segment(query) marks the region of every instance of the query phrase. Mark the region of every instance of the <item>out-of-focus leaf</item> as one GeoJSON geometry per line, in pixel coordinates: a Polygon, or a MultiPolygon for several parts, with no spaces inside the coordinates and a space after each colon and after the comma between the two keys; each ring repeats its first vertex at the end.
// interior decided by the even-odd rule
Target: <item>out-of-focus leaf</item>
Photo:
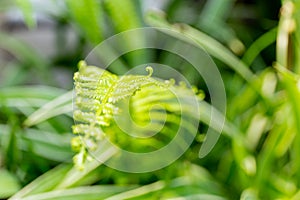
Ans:
{"type": "Polygon", "coordinates": [[[223,196],[222,188],[221,187],[204,168],[188,163],[182,165],[182,176],[168,181],[161,180],[147,185],[141,186],[132,190],[127,191],[110,197],[106,200],[129,199],[135,200],[142,199],[150,200],[153,199],[168,199],[180,197],[183,198],[187,196],[191,196],[206,195],[219,196],[223,196]]]}
{"type": "Polygon", "coordinates": [[[102,28],[103,28],[102,23],[102,10],[100,5],[100,1],[94,0],[84,0],[78,1],[70,0],[66,0],[67,4],[67,5],[72,16],[77,24],[80,28],[80,29],[88,40],[93,44],[96,45],[101,41],[103,37],[102,28]]]}
{"type": "Polygon", "coordinates": [[[81,179],[85,177],[95,169],[101,165],[107,160],[111,158],[112,156],[116,154],[116,149],[111,146],[108,142],[103,142],[101,143],[100,143],[98,148],[93,154],[94,157],[92,161],[86,163],[83,170],[79,170],[77,166],[73,166],[66,175],[56,187],[56,189],[63,189],[71,187],[76,184],[76,185],[80,185],[79,183],[81,179]]]}
{"type": "Polygon", "coordinates": [[[18,200],[26,196],[49,191],[54,188],[71,167],[71,165],[61,165],[49,171],[42,175],[26,186],[12,197],[11,200],[18,200]]]}
{"type": "Polygon", "coordinates": [[[148,193],[156,191],[163,189],[166,185],[167,184],[163,181],[159,181],[148,185],[142,186],[135,189],[123,192],[124,193],[117,194],[106,199],[107,200],[115,200],[124,199],[128,199],[141,196],[148,193]]]}
{"type": "MultiPolygon", "coordinates": [[[[296,74],[277,64],[278,65],[274,65],[279,72],[282,77],[282,82],[286,90],[287,96],[289,100],[288,102],[290,105],[292,109],[293,115],[293,120],[294,126],[297,132],[298,133],[300,133],[300,106],[299,102],[300,96],[300,76],[296,74]]],[[[293,155],[294,160],[293,164],[294,166],[293,167],[299,178],[300,178],[300,174],[298,170],[295,170],[300,168],[300,159],[295,159],[299,157],[300,153],[300,146],[298,145],[300,142],[300,134],[297,134],[296,133],[293,155]]]]}
{"type": "MultiPolygon", "coordinates": [[[[130,0],[105,0],[104,5],[108,13],[109,17],[110,17],[115,28],[116,32],[121,32],[130,30],[142,27],[142,23],[138,11],[137,2],[130,0]]],[[[132,66],[145,63],[146,58],[148,52],[138,48],[144,43],[144,36],[138,31],[132,31],[127,34],[122,34],[118,36],[122,38],[122,42],[118,43],[119,48],[121,48],[129,52],[126,56],[129,60],[129,64],[132,66]],[[130,51],[138,50],[137,49],[140,51],[131,52],[130,51]]]]}
{"type": "Polygon", "coordinates": [[[45,104],[56,97],[64,93],[66,91],[64,90],[52,87],[44,86],[20,86],[18,87],[12,87],[0,88],[0,107],[4,106],[9,107],[17,108],[27,116],[32,113],[35,109],[35,108],[43,106],[45,104]]]}
{"type": "Polygon", "coordinates": [[[60,96],[49,102],[33,113],[25,120],[24,124],[27,126],[32,126],[48,119],[55,116],[71,112],[73,109],[72,103],[72,99],[73,91],[70,91],[60,96]]]}
{"type": "MultiPolygon", "coordinates": [[[[36,129],[28,129],[24,130],[18,130],[16,135],[16,139],[18,144],[18,149],[24,151],[29,151],[44,158],[51,160],[58,161],[62,162],[70,159],[73,154],[71,150],[70,143],[72,136],[71,134],[63,134],[51,133],[43,131],[36,129]]],[[[1,140],[7,139],[10,128],[8,125],[0,125],[1,130],[0,135],[1,140]]]]}
{"type": "MultiPolygon", "coordinates": [[[[47,62],[43,57],[42,55],[41,55],[32,48],[25,43],[20,40],[19,40],[12,36],[2,32],[0,32],[0,47],[8,51],[12,54],[21,62],[31,67],[33,67],[39,70],[44,73],[43,69],[44,70],[45,70],[47,66],[47,62]]],[[[47,72],[47,75],[49,75],[49,72],[47,72]]]]}
{"type": "Polygon", "coordinates": [[[23,83],[26,79],[28,75],[29,71],[24,68],[20,67],[17,63],[11,62],[6,65],[5,64],[5,68],[2,64],[2,68],[1,73],[4,75],[4,74],[6,75],[1,77],[0,81],[0,85],[4,87],[6,87],[14,85],[19,85],[23,83]]]}
{"type": "Polygon", "coordinates": [[[16,3],[18,7],[22,10],[24,18],[24,19],[26,23],[29,28],[35,28],[36,26],[36,21],[34,17],[33,7],[32,4],[31,0],[15,0],[16,3]]]}
{"type": "MultiPolygon", "coordinates": [[[[255,75],[249,70],[248,66],[244,63],[238,58],[229,50],[217,41],[209,36],[196,29],[192,28],[192,27],[185,24],[177,24],[171,25],[173,24],[168,23],[161,13],[154,12],[150,12],[147,16],[147,21],[151,26],[162,28],[168,30],[174,31],[188,37],[194,39],[195,43],[199,45],[206,50],[210,54],[218,59],[222,61],[230,67],[246,80],[250,82],[255,75]]],[[[165,32],[170,33],[171,32],[165,32]]]]}
{"type": "Polygon", "coordinates": [[[10,197],[12,195],[18,191],[21,187],[16,177],[12,174],[6,170],[4,169],[0,169],[0,198],[2,199],[10,197]]]}
{"type": "Polygon", "coordinates": [[[47,86],[38,85],[36,86],[26,86],[12,87],[0,88],[0,96],[2,100],[11,101],[9,100],[16,99],[21,99],[28,98],[37,99],[41,99],[50,100],[64,93],[66,91],[65,90],[58,88],[47,86]]]}
{"type": "Polygon", "coordinates": [[[135,6],[134,1],[128,0],[105,0],[104,3],[105,6],[108,11],[108,12],[111,17],[117,31],[120,32],[140,27],[141,26],[141,22],[137,14],[137,9],[135,6]]]}
{"type": "Polygon", "coordinates": [[[290,199],[292,200],[296,200],[300,199],[300,191],[299,191],[290,199]]]}
{"type": "Polygon", "coordinates": [[[168,198],[168,200],[196,200],[200,199],[207,200],[225,200],[227,199],[216,195],[206,194],[195,194],[197,195],[192,195],[182,196],[174,198],[168,198]]]}
{"type": "Polygon", "coordinates": [[[8,133],[8,141],[5,150],[6,148],[6,158],[5,160],[7,168],[12,171],[16,171],[19,160],[19,154],[18,147],[19,145],[17,139],[18,129],[19,129],[18,125],[18,121],[17,117],[13,114],[12,113],[8,113],[9,115],[9,120],[8,124],[9,124],[11,128],[8,133]]]}
{"type": "Polygon", "coordinates": [[[292,63],[292,53],[289,47],[290,45],[289,43],[291,42],[290,39],[291,34],[294,32],[295,28],[295,22],[293,18],[292,17],[294,10],[294,3],[291,1],[283,1],[282,9],[280,14],[281,14],[278,27],[278,31],[276,45],[276,59],[279,64],[287,68],[291,68],[292,63]]]}
{"type": "Polygon", "coordinates": [[[294,54],[293,54],[295,58],[294,63],[295,72],[298,74],[300,74],[300,2],[296,0],[294,0],[295,6],[294,14],[294,18],[296,25],[296,27],[294,35],[293,42],[292,40],[294,50],[294,54]]]}
{"type": "Polygon", "coordinates": [[[245,49],[244,45],[243,44],[237,37],[235,33],[227,23],[227,18],[228,20],[229,13],[232,9],[234,2],[233,0],[222,1],[216,0],[209,0],[211,1],[207,1],[199,17],[199,25],[200,29],[205,31],[216,38],[221,42],[226,43],[229,48],[235,53],[240,55],[245,49]]]}
{"type": "Polygon", "coordinates": [[[251,45],[247,50],[244,55],[242,59],[243,62],[250,66],[255,59],[261,52],[263,50],[270,45],[276,41],[277,35],[277,28],[278,27],[274,28],[265,33],[256,40],[251,45]]]}
{"type": "Polygon", "coordinates": [[[126,186],[104,185],[100,185],[98,186],[92,186],[80,187],[64,190],[60,190],[43,193],[29,196],[24,198],[19,199],[21,200],[102,200],[114,194],[116,194],[133,188],[136,186],[126,186]]]}

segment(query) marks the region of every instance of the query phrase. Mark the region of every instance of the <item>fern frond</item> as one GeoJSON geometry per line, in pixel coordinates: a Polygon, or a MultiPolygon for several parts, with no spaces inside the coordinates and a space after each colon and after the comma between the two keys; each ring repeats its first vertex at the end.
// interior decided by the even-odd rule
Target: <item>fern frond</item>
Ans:
{"type": "MultiPolygon", "coordinates": [[[[131,142],[122,136],[123,132],[118,126],[115,121],[114,116],[118,116],[122,111],[122,103],[128,108],[132,108],[131,113],[133,113],[134,121],[141,124],[146,124],[152,121],[153,123],[141,132],[147,132],[146,135],[157,131],[167,136],[158,136],[160,137],[171,138],[173,134],[167,135],[171,130],[183,124],[188,131],[194,131],[189,126],[189,118],[181,119],[180,116],[183,109],[188,113],[194,109],[189,103],[188,99],[194,97],[196,91],[189,89],[183,84],[176,86],[174,80],[161,81],[151,77],[153,70],[151,67],[147,67],[148,75],[131,75],[117,76],[99,68],[94,66],[88,66],[82,60],[79,64],[79,71],[74,74],[76,97],[75,101],[77,107],[74,113],[74,119],[76,123],[73,127],[73,134],[79,135],[72,140],[73,149],[79,153],[74,157],[74,161],[78,168],[82,168],[85,162],[88,157],[87,152],[96,148],[99,141],[106,137],[114,141],[125,143],[131,142]],[[181,106],[178,102],[177,98],[184,98],[185,100],[181,106]],[[161,106],[154,108],[154,106],[158,104],[161,106]],[[154,118],[151,121],[149,114],[154,118]],[[171,91],[176,91],[176,95],[171,91]],[[126,99],[131,101],[121,101],[126,99]],[[163,117],[165,112],[166,118],[163,117]],[[166,123],[166,127],[162,126],[166,123]]],[[[157,148],[162,145],[162,142],[154,138],[151,143],[152,148],[157,148]]],[[[126,122],[126,126],[130,127],[134,130],[139,130],[138,126],[133,126],[126,122]]],[[[136,146],[147,143],[141,140],[136,146]]]]}

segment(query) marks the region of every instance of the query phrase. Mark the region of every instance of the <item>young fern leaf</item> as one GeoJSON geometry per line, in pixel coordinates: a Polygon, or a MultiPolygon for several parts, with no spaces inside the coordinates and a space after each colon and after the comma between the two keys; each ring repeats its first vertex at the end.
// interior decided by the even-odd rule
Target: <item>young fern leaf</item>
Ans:
{"type": "MultiPolygon", "coordinates": [[[[122,136],[122,131],[114,121],[114,116],[118,115],[122,112],[120,106],[124,100],[130,98],[132,110],[129,112],[133,113],[137,121],[143,123],[149,123],[149,117],[145,117],[155,104],[161,103],[161,107],[155,109],[152,113],[155,119],[152,126],[149,125],[148,132],[160,132],[170,138],[169,132],[172,128],[180,123],[179,117],[181,108],[187,110],[193,110],[188,103],[181,105],[176,102],[176,96],[168,90],[172,87],[176,89],[180,98],[193,96],[196,92],[183,85],[179,86],[174,86],[175,81],[171,80],[163,81],[157,80],[151,77],[153,70],[150,66],[145,68],[149,75],[131,75],[117,76],[99,68],[94,66],[88,66],[82,60],[79,64],[79,71],[74,74],[76,97],[75,102],[77,107],[74,113],[74,119],[76,123],[73,127],[73,133],[77,135],[72,141],[72,147],[77,153],[74,158],[74,163],[79,169],[83,169],[85,163],[88,158],[88,151],[96,150],[100,141],[105,137],[119,141],[125,141],[130,142],[131,140],[126,139],[122,136]],[[166,112],[168,125],[159,131],[159,125],[164,124],[162,112],[166,112]]],[[[126,123],[129,127],[137,132],[142,132],[137,128],[126,123]]],[[[186,129],[189,130],[188,120],[186,120],[186,129]]],[[[134,146],[140,146],[143,142],[140,142],[134,146]]],[[[157,144],[151,143],[154,147],[157,144]]]]}
{"type": "Polygon", "coordinates": [[[94,66],[87,66],[85,62],[81,61],[79,64],[79,71],[74,74],[76,97],[76,105],[78,109],[74,111],[74,120],[78,123],[73,126],[73,133],[79,135],[71,141],[74,150],[79,152],[74,158],[75,164],[80,168],[82,168],[84,163],[87,158],[87,150],[94,150],[97,146],[97,142],[105,135],[100,127],[109,126],[113,116],[119,113],[119,109],[115,104],[121,100],[131,96],[138,90],[144,86],[149,85],[167,86],[170,84],[160,82],[152,78],[151,77],[153,70],[150,66],[145,69],[149,72],[149,76],[128,75],[119,77],[106,71],[94,66]]]}

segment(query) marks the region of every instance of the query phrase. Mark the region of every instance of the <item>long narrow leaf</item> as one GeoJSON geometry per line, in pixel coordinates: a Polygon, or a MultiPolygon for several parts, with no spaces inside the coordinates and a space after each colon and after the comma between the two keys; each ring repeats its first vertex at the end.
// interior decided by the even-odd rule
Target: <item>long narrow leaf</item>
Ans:
{"type": "Polygon", "coordinates": [[[16,3],[18,7],[22,10],[24,18],[24,19],[26,23],[29,28],[33,28],[36,27],[36,21],[34,17],[33,8],[33,6],[31,0],[15,0],[16,3]]]}
{"type": "Polygon", "coordinates": [[[67,172],[70,168],[70,165],[61,165],[47,172],[36,179],[17,193],[12,197],[11,196],[10,200],[18,200],[26,196],[49,191],[56,186],[61,179],[67,172]]]}
{"type": "Polygon", "coordinates": [[[196,43],[205,49],[210,54],[222,61],[230,67],[240,75],[246,80],[250,82],[255,75],[249,70],[248,66],[244,63],[225,47],[217,41],[205,34],[200,31],[189,26],[184,24],[177,25],[173,25],[169,24],[163,16],[158,13],[152,12],[147,15],[147,22],[151,25],[155,27],[159,27],[165,29],[177,32],[182,34],[188,37],[193,39],[196,43]]]}
{"type": "Polygon", "coordinates": [[[276,41],[277,35],[277,27],[276,27],[265,33],[261,36],[255,41],[254,41],[245,53],[242,59],[242,61],[246,63],[247,65],[251,65],[252,63],[255,59],[261,52],[264,49],[276,41]]]}
{"type": "Polygon", "coordinates": [[[62,189],[72,187],[70,186],[77,184],[78,186],[78,182],[86,176],[95,169],[101,165],[107,160],[111,158],[112,156],[116,154],[116,152],[115,148],[110,145],[106,142],[103,142],[99,144],[99,148],[92,154],[94,157],[92,161],[86,163],[83,170],[80,170],[75,166],[71,169],[56,187],[56,189],[62,189]]]}
{"type": "Polygon", "coordinates": [[[102,14],[102,10],[100,4],[100,2],[96,0],[81,0],[83,1],[66,0],[67,4],[69,8],[69,10],[76,23],[80,28],[85,36],[93,44],[98,44],[103,38],[102,14]]]}
{"type": "Polygon", "coordinates": [[[128,190],[132,189],[134,186],[128,186],[103,185],[99,186],[92,186],[80,187],[64,190],[60,190],[43,193],[29,196],[24,198],[19,199],[21,200],[103,200],[103,199],[112,195],[115,194],[128,190]]]}
{"type": "Polygon", "coordinates": [[[50,118],[58,115],[68,113],[72,111],[73,109],[72,103],[72,99],[73,91],[70,91],[56,98],[43,106],[28,117],[24,123],[27,126],[31,126],[37,124],[50,118]]]}

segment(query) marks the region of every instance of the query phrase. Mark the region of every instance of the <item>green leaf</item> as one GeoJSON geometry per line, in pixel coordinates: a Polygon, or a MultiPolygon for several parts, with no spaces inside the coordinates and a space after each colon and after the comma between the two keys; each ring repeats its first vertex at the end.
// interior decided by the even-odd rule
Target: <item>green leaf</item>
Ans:
{"type": "Polygon", "coordinates": [[[195,195],[190,195],[182,196],[174,198],[169,198],[169,200],[195,200],[199,199],[208,200],[226,200],[226,198],[220,196],[208,194],[197,194],[195,195]]]}
{"type": "Polygon", "coordinates": [[[25,120],[24,125],[28,126],[32,126],[47,120],[48,119],[59,115],[68,113],[72,111],[73,110],[72,103],[72,99],[73,91],[70,91],[58,97],[44,105],[36,111],[33,113],[25,120]]]}
{"type": "MultiPolygon", "coordinates": [[[[57,161],[61,162],[71,158],[73,154],[71,150],[69,142],[71,139],[71,134],[58,134],[54,132],[49,132],[36,129],[27,129],[23,130],[17,130],[16,137],[17,146],[18,150],[21,150],[26,152],[30,152],[34,154],[50,160],[57,161]]],[[[5,141],[9,137],[9,133],[12,129],[8,125],[4,125],[0,124],[1,131],[0,134],[0,139],[5,141]]],[[[13,150],[16,151],[16,149],[13,150]]]]}
{"type": "Polygon", "coordinates": [[[125,199],[129,199],[134,197],[141,196],[148,193],[159,190],[163,189],[166,185],[167,184],[163,181],[159,181],[148,185],[142,186],[138,188],[131,190],[115,195],[108,198],[106,199],[109,200],[114,200],[125,199]]]}
{"type": "Polygon", "coordinates": [[[136,28],[138,28],[141,26],[141,22],[139,18],[138,17],[136,5],[133,0],[105,0],[104,2],[104,6],[105,6],[111,18],[117,32],[120,32],[136,28]]]}
{"type": "Polygon", "coordinates": [[[33,6],[31,0],[15,0],[16,3],[18,7],[22,10],[25,22],[29,28],[35,28],[36,26],[36,21],[34,17],[33,6]]]}
{"type": "MultiPolygon", "coordinates": [[[[100,141],[106,136],[112,140],[118,141],[120,145],[124,144],[135,143],[135,149],[139,149],[140,143],[131,141],[132,139],[126,139],[122,135],[123,131],[116,125],[118,124],[114,119],[119,113],[128,108],[134,108],[130,111],[136,119],[135,120],[141,124],[149,122],[148,113],[152,107],[159,103],[163,103],[155,112],[151,112],[151,121],[154,120],[164,128],[160,131],[170,138],[175,131],[165,131],[168,129],[175,129],[180,125],[186,129],[188,133],[195,134],[197,130],[192,123],[194,118],[197,119],[197,114],[190,116],[188,113],[198,108],[192,107],[191,102],[195,101],[197,107],[197,100],[201,101],[201,97],[196,95],[197,91],[192,90],[184,85],[178,86],[172,86],[175,81],[164,81],[157,80],[151,77],[153,70],[151,67],[146,67],[146,71],[150,72],[148,76],[142,75],[131,75],[117,76],[94,66],[88,66],[83,62],[79,62],[79,71],[74,74],[76,97],[76,104],[78,109],[74,111],[74,118],[78,123],[73,126],[73,133],[79,135],[73,141],[73,146],[79,153],[73,158],[78,168],[83,168],[84,163],[87,158],[87,151],[95,149],[99,145],[96,143],[100,141]],[[168,114],[166,121],[162,118],[162,113],[166,109],[168,114]],[[124,102],[132,96],[130,105],[124,102]],[[170,127],[163,126],[164,122],[168,122],[170,127]],[[160,99],[163,94],[167,94],[164,100],[160,99]],[[180,115],[184,115],[183,119],[180,123],[180,115]],[[125,108],[120,106],[124,103],[125,108]],[[101,130],[106,127],[105,131],[101,130]],[[175,91],[176,95],[172,92],[175,91]]],[[[159,130],[162,128],[154,128],[150,125],[149,131],[159,130]]],[[[126,126],[133,128],[132,121],[126,126]]],[[[123,115],[122,119],[132,119],[123,115]]],[[[185,141],[181,141],[182,146],[185,141]]],[[[156,145],[156,143],[151,143],[151,145],[156,145]]],[[[141,129],[132,129],[136,131],[141,129]]],[[[126,111],[122,113],[126,115],[126,111]]]]}
{"type": "Polygon", "coordinates": [[[29,196],[21,199],[22,200],[88,200],[102,200],[112,195],[113,194],[119,193],[133,188],[135,186],[126,186],[104,185],[100,185],[98,186],[93,186],[79,187],[70,189],[53,191],[29,196]]]}
{"type": "Polygon", "coordinates": [[[189,163],[185,163],[187,164],[182,166],[183,172],[186,170],[186,172],[184,175],[168,181],[159,180],[159,181],[146,185],[141,186],[109,197],[107,200],[130,199],[134,200],[143,199],[170,199],[178,197],[184,198],[189,196],[199,197],[197,196],[208,197],[218,197],[221,199],[225,199],[221,197],[222,194],[220,185],[216,182],[206,170],[198,166],[189,163]]]}
{"type": "Polygon", "coordinates": [[[101,165],[107,160],[111,158],[112,156],[116,154],[116,150],[112,147],[106,142],[100,142],[98,147],[93,153],[93,155],[95,155],[94,159],[92,159],[92,161],[86,163],[84,167],[80,168],[82,164],[83,163],[77,164],[75,162],[75,166],[73,166],[59,183],[57,183],[55,189],[63,189],[72,187],[74,185],[80,185],[80,181],[90,174],[91,172],[101,165]],[[78,168],[79,166],[80,170],[78,168]]]}
{"type": "Polygon", "coordinates": [[[243,57],[242,60],[244,62],[248,65],[250,66],[255,59],[261,52],[263,50],[270,45],[276,41],[277,35],[277,27],[275,27],[262,35],[252,43],[250,47],[248,48],[243,57]]]}
{"type": "Polygon", "coordinates": [[[96,0],[84,0],[78,1],[70,0],[66,0],[71,16],[73,17],[75,22],[80,28],[83,32],[83,34],[92,44],[96,45],[103,39],[103,35],[102,30],[103,32],[102,19],[102,10],[100,4],[100,2],[96,0]]]}
{"type": "MultiPolygon", "coordinates": [[[[11,53],[20,61],[30,66],[35,67],[40,70],[45,68],[43,67],[45,67],[47,63],[39,53],[34,50],[36,49],[34,49],[22,41],[17,39],[14,37],[8,34],[1,32],[0,33],[0,47],[3,48],[11,53]]],[[[23,0],[18,0],[21,1],[23,0]]]]}
{"type": "Polygon", "coordinates": [[[32,99],[39,99],[50,100],[64,93],[66,91],[65,90],[58,88],[47,86],[39,85],[35,85],[37,86],[24,86],[12,87],[0,88],[0,95],[1,99],[5,99],[8,103],[10,100],[17,99],[27,99],[25,98],[32,99]]]}
{"type": "Polygon", "coordinates": [[[239,55],[245,50],[245,48],[243,44],[237,37],[234,31],[227,23],[228,18],[230,10],[232,10],[232,9],[234,5],[234,1],[228,1],[210,0],[212,1],[207,1],[199,16],[199,22],[198,22],[200,29],[206,31],[204,32],[210,33],[213,37],[217,38],[220,42],[226,43],[229,48],[235,53],[239,55]]]}
{"type": "Polygon", "coordinates": [[[139,48],[141,44],[145,43],[144,35],[141,35],[138,31],[134,31],[134,29],[142,27],[142,25],[140,13],[138,13],[139,8],[136,6],[140,5],[134,1],[130,0],[104,0],[103,4],[112,22],[117,33],[132,30],[133,31],[126,34],[122,34],[118,36],[122,38],[122,42],[118,43],[118,48],[122,48],[120,49],[125,50],[130,52],[125,55],[131,66],[135,66],[144,63],[147,58],[149,52],[139,48]],[[134,50],[140,50],[138,51],[132,51],[134,50]]]}
{"type": "Polygon", "coordinates": [[[83,61],[79,63],[79,71],[74,74],[76,97],[76,104],[79,109],[74,111],[74,119],[80,123],[73,126],[73,131],[75,134],[79,134],[83,141],[88,141],[91,146],[89,147],[85,147],[81,145],[77,146],[78,143],[73,143],[77,145],[76,149],[81,149],[76,158],[77,162],[79,158],[85,163],[86,150],[95,147],[97,142],[102,138],[103,134],[98,130],[102,126],[109,126],[112,119],[119,111],[115,104],[118,101],[130,96],[142,87],[146,85],[166,85],[150,77],[152,68],[146,68],[149,72],[149,76],[140,76],[128,75],[120,78],[113,74],[94,66],[87,66],[83,61]],[[83,124],[88,124],[90,132],[86,132],[86,128],[82,129],[83,124]]]}
{"type": "Polygon", "coordinates": [[[292,52],[290,48],[290,37],[293,32],[294,32],[296,24],[295,25],[295,21],[293,18],[293,14],[295,7],[294,3],[291,1],[284,1],[282,5],[282,10],[280,18],[278,27],[278,31],[276,45],[276,59],[279,64],[284,67],[289,68],[293,67],[292,52]]]}
{"type": "Polygon", "coordinates": [[[293,59],[295,60],[294,64],[295,72],[298,74],[300,74],[300,39],[300,2],[296,0],[294,0],[295,6],[295,8],[294,19],[296,23],[296,27],[293,39],[292,38],[293,49],[294,47],[294,52],[293,54],[295,58],[293,59]]]}
{"type": "MultiPolygon", "coordinates": [[[[296,134],[294,145],[294,150],[293,155],[294,153],[295,158],[299,157],[300,149],[300,145],[296,145],[300,143],[300,106],[299,102],[300,96],[300,76],[288,70],[284,67],[278,64],[274,66],[276,67],[276,68],[279,72],[281,76],[283,85],[287,94],[288,102],[292,109],[291,108],[293,115],[293,124],[295,128],[295,131],[299,134],[296,134]]],[[[296,159],[295,159],[293,163],[294,167],[293,165],[294,170],[300,167],[300,160],[296,159]]],[[[297,176],[300,177],[300,173],[297,171],[297,176]]]]}
{"type": "Polygon", "coordinates": [[[21,187],[19,182],[15,176],[6,170],[4,169],[0,169],[0,198],[3,199],[10,197],[12,195],[18,191],[21,187]]]}
{"type": "Polygon", "coordinates": [[[42,175],[26,186],[12,197],[11,200],[18,200],[26,196],[49,191],[53,189],[61,180],[63,176],[67,173],[71,166],[69,165],[60,165],[42,175]]]}
{"type": "MultiPolygon", "coordinates": [[[[246,80],[250,82],[255,76],[249,69],[247,65],[244,63],[229,50],[220,43],[214,39],[200,31],[185,24],[175,24],[173,25],[167,22],[165,18],[161,13],[153,12],[149,12],[146,17],[147,22],[154,27],[163,28],[158,30],[164,31],[164,29],[174,31],[194,40],[196,44],[200,45],[200,47],[205,49],[208,53],[225,63],[235,71],[242,77],[246,80]]],[[[166,31],[167,34],[172,34],[168,31],[166,31]]]]}

